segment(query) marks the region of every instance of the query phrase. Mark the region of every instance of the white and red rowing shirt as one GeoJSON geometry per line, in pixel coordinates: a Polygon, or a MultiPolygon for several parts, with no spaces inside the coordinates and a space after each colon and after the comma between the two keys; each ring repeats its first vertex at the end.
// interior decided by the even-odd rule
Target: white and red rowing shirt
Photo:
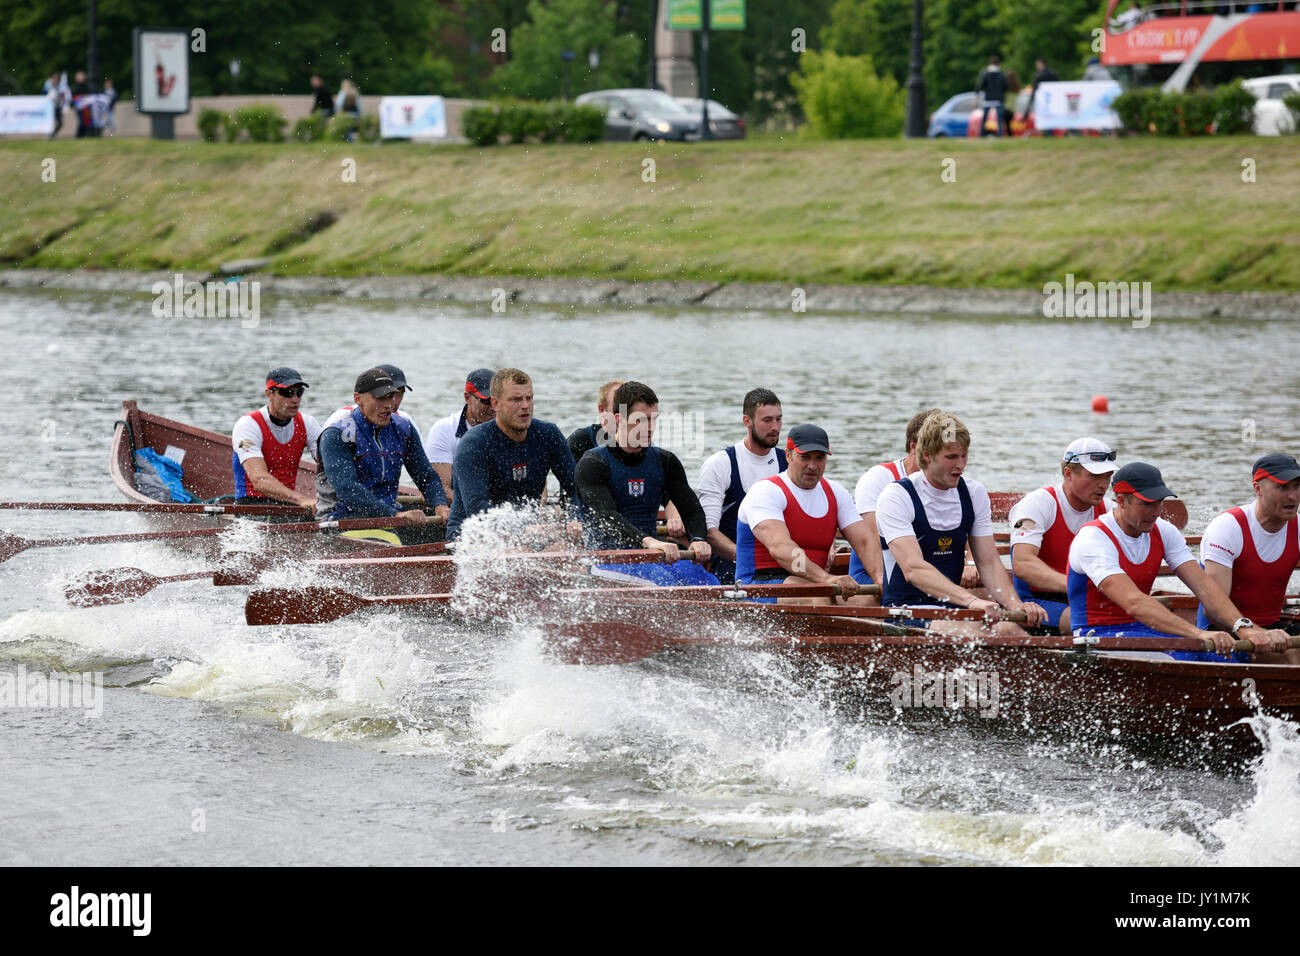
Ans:
{"type": "MultiPolygon", "coordinates": [[[[1202,563],[1213,562],[1231,569],[1233,573],[1229,598],[1243,615],[1267,627],[1278,621],[1290,578],[1300,557],[1299,518],[1293,518],[1276,532],[1267,532],[1256,517],[1256,504],[1252,502],[1220,514],[1210,522],[1203,535],[1200,550],[1202,563]]],[[[1208,626],[1203,607],[1198,613],[1198,626],[1208,626]]]]}
{"type": "MultiPolygon", "coordinates": [[[[1067,573],[1069,550],[1075,536],[1086,523],[1100,517],[1115,507],[1113,499],[1105,499],[1097,505],[1077,510],[1070,504],[1061,483],[1038,489],[1021,498],[1010,511],[1008,519],[1011,526],[1010,541],[1012,553],[1019,544],[1038,548],[1038,557],[1051,569],[1063,575],[1067,573]]],[[[1013,581],[1018,595],[1025,601],[1051,593],[1033,589],[1013,575],[1013,581]]],[[[1059,601],[1062,597],[1051,597],[1059,601]]]]}
{"type": "MultiPolygon", "coordinates": [[[[891,482],[880,494],[876,504],[877,527],[883,543],[884,574],[887,580],[893,580],[897,563],[888,548],[890,542],[900,537],[918,535],[915,526],[916,510],[911,497],[902,485],[891,482]]],[[[957,530],[962,524],[962,505],[958,488],[938,489],[927,481],[922,471],[917,471],[908,476],[925,511],[925,517],[930,527],[937,531],[957,530]]],[[[982,482],[963,475],[975,519],[967,537],[989,536],[993,534],[990,497],[982,482]]]]}
{"type": "Polygon", "coordinates": [[[875,512],[880,493],[890,484],[906,476],[904,458],[871,466],[858,480],[854,491],[855,504],[859,513],[864,514],[875,512]]]}
{"type": "Polygon", "coordinates": [[[809,562],[824,567],[837,532],[862,521],[847,490],[837,482],[823,478],[811,489],[800,488],[788,479],[788,471],[756,482],[747,493],[738,510],[736,577],[738,581],[757,570],[780,568],[779,563],[753,534],[752,529],[767,520],[778,520],[785,524],[792,540],[804,551],[809,562]]]}
{"type": "Polygon", "coordinates": [[[1121,530],[1112,512],[1088,522],[1076,534],[1070,547],[1067,577],[1071,628],[1076,634],[1088,626],[1122,625],[1135,623],[1135,619],[1100,591],[1101,582],[1115,574],[1127,574],[1140,591],[1150,595],[1162,561],[1174,572],[1183,564],[1194,559],[1181,531],[1163,518],[1157,520],[1153,531],[1133,537],[1121,530]]]}
{"type": "Polygon", "coordinates": [[[256,458],[264,459],[267,469],[274,478],[290,490],[295,490],[300,457],[305,449],[313,449],[322,428],[311,415],[300,411],[287,423],[278,426],[271,418],[268,406],[264,405],[256,411],[240,417],[232,430],[232,466],[237,497],[263,497],[252,488],[244,468],[244,462],[256,458]]]}

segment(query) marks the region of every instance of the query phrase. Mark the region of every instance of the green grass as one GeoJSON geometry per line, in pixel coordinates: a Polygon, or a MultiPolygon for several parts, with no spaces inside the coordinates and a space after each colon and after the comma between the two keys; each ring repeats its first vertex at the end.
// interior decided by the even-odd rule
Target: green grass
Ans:
{"type": "Polygon", "coordinates": [[[1184,140],[1142,138],[1017,141],[813,142],[793,138],[695,145],[557,145],[490,148],[295,144],[239,145],[122,140],[4,143],[0,154],[0,265],[24,267],[202,270],[231,259],[271,255],[276,273],[345,275],[420,273],[815,283],[868,283],[1035,288],[1069,273],[1100,280],[1150,280],[1157,290],[1300,290],[1300,242],[1292,210],[1300,188],[1300,163],[1294,138],[1228,137],[1184,140]],[[1256,183],[1241,182],[1242,161],[1249,156],[1257,163],[1256,183]],[[41,182],[42,159],[56,160],[56,182],[41,182]],[[945,158],[956,161],[956,183],[940,180],[945,158]],[[641,178],[646,156],[656,161],[655,183],[641,178]],[[341,178],[346,159],[356,160],[356,183],[341,178]]]}

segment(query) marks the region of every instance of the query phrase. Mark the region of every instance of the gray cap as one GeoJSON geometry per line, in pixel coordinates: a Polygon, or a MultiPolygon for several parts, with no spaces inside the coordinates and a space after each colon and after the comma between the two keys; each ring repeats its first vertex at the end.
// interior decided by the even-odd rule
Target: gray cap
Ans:
{"type": "Polygon", "coordinates": [[[392,377],[385,371],[377,367],[363,372],[356,381],[354,391],[358,393],[367,393],[376,399],[386,397],[399,391],[392,377]]]}

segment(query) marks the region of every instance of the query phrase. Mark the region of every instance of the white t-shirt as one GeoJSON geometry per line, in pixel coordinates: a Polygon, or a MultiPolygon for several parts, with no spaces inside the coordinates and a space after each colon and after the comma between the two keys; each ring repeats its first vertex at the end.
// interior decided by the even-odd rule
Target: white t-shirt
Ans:
{"type": "MultiPolygon", "coordinates": [[[[880,493],[890,484],[897,480],[894,474],[883,464],[877,464],[866,471],[856,483],[854,497],[858,513],[864,514],[875,512],[880,493]]],[[[901,476],[905,473],[905,459],[899,459],[891,462],[901,476]]]]}
{"type": "MultiPolygon", "coordinates": [[[[1116,547],[1099,527],[1086,527],[1076,535],[1069,551],[1069,567],[1079,573],[1085,573],[1098,588],[1105,578],[1122,572],[1116,547]]],[[[1194,559],[1182,533],[1168,521],[1162,518],[1157,520],[1155,527],[1162,537],[1165,551],[1164,562],[1174,571],[1183,564],[1194,559]]],[[[1147,558],[1150,548],[1150,535],[1144,534],[1133,538],[1121,530],[1112,512],[1100,519],[1116,538],[1130,562],[1140,564],[1147,558]]]]}
{"type": "MultiPolygon", "coordinates": [[[[1228,512],[1224,512],[1213,519],[1205,530],[1200,547],[1201,562],[1210,561],[1231,568],[1242,553],[1244,544],[1241,527],[1235,517],[1228,512]]],[[[1278,532],[1268,532],[1263,529],[1256,516],[1256,502],[1241,506],[1246,515],[1255,549],[1261,559],[1266,562],[1278,561],[1285,549],[1289,527],[1285,524],[1278,532]]]]}
{"type": "MultiPolygon", "coordinates": [[[[237,419],[231,436],[232,444],[241,464],[253,458],[266,458],[262,448],[263,436],[261,429],[253,419],[250,413],[237,419]]],[[[294,424],[292,420],[283,426],[278,425],[271,419],[268,406],[264,405],[259,409],[274,439],[282,444],[290,442],[294,432],[294,424]]],[[[309,413],[301,412],[306,431],[308,451],[313,451],[322,427],[309,413]]]]}
{"type": "MultiPolygon", "coordinates": [[[[826,516],[829,508],[829,501],[819,482],[812,490],[801,489],[788,479],[787,473],[782,473],[773,481],[758,481],[745,496],[738,510],[738,521],[745,523],[752,529],[765,520],[783,520],[788,501],[777,482],[789,489],[800,508],[812,519],[826,516]]],[[[836,497],[838,529],[842,530],[862,520],[847,490],[837,482],[827,479],[826,482],[836,497]]]]}
{"type": "MultiPolygon", "coordinates": [[[[915,536],[913,525],[916,515],[912,499],[902,485],[891,482],[879,495],[876,508],[877,529],[887,544],[900,537],[915,536]]],[[[923,472],[917,471],[909,476],[925,510],[928,523],[936,531],[953,530],[960,527],[962,514],[960,495],[957,487],[945,490],[937,489],[926,480],[923,472]]],[[[987,490],[978,480],[964,478],[974,514],[974,521],[970,532],[971,536],[992,536],[991,503],[987,490]]],[[[887,578],[892,576],[897,565],[897,561],[887,547],[883,550],[884,572],[887,578]]]]}
{"type": "MultiPolygon", "coordinates": [[[[730,459],[725,449],[711,455],[701,467],[698,484],[698,497],[705,514],[707,529],[718,529],[726,493],[731,483],[730,459]]],[[[768,449],[764,455],[753,455],[742,441],[735,445],[737,464],[742,487],[747,492],[756,482],[781,471],[776,449],[768,449]]]]}
{"type": "MultiPolygon", "coordinates": [[[[1048,489],[1040,488],[1028,494],[1013,506],[1008,517],[1011,527],[1010,542],[1013,547],[1021,542],[1040,549],[1046,531],[1056,520],[1056,503],[1048,489]],[[1018,523],[1026,519],[1033,524],[1017,528],[1018,523]]],[[[1087,506],[1083,511],[1076,511],[1069,503],[1062,486],[1059,481],[1054,487],[1066,525],[1071,534],[1077,534],[1080,528],[1093,518],[1093,506],[1087,506]]],[[[1114,499],[1104,499],[1105,511],[1110,512],[1115,506],[1114,499]]]]}
{"type": "Polygon", "coordinates": [[[454,454],[460,440],[456,433],[464,413],[463,409],[437,421],[431,428],[424,442],[425,450],[430,463],[453,464],[454,454]]]}

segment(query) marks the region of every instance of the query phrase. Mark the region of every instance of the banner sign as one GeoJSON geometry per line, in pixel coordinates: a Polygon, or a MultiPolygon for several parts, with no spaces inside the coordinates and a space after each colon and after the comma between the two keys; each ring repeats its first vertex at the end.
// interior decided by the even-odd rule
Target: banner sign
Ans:
{"type": "Polygon", "coordinates": [[[1034,96],[1034,119],[1037,130],[1118,130],[1121,125],[1118,117],[1110,106],[1122,91],[1120,85],[1113,81],[1099,81],[1089,82],[1078,81],[1074,82],[1046,82],[1039,85],[1034,96]]]}
{"type": "Polygon", "coordinates": [[[53,101],[47,96],[29,96],[7,95],[0,97],[0,134],[33,134],[50,135],[54,130],[55,118],[53,101]]]}
{"type": "Polygon", "coordinates": [[[668,0],[666,7],[668,28],[694,30],[702,28],[703,16],[703,5],[702,0],[668,0]]]}
{"type": "Polygon", "coordinates": [[[743,30],[745,26],[745,0],[712,0],[710,15],[710,28],[720,30],[743,30]]]}
{"type": "MultiPolygon", "coordinates": [[[[697,30],[703,27],[703,0],[668,0],[666,7],[668,29],[682,29],[697,30]]],[[[746,0],[713,0],[710,4],[710,28],[721,30],[743,30],[745,26],[746,0]]]]}
{"type": "Polygon", "coordinates": [[[190,34],[187,30],[160,28],[137,28],[133,31],[135,67],[134,77],[136,110],[145,114],[184,114],[189,112],[188,64],[190,45],[190,34]]]}
{"type": "Polygon", "coordinates": [[[447,130],[444,99],[440,96],[386,96],[381,99],[379,107],[380,132],[381,138],[446,138],[447,130]]]}

